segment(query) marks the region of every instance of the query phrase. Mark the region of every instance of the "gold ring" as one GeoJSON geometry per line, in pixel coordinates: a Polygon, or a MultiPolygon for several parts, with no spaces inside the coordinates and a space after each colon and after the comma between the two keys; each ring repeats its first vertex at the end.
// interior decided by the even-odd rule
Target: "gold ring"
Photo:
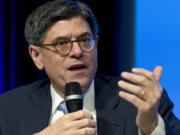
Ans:
{"type": "Polygon", "coordinates": [[[146,91],[142,91],[140,95],[141,98],[144,96],[145,92],[146,91]]]}

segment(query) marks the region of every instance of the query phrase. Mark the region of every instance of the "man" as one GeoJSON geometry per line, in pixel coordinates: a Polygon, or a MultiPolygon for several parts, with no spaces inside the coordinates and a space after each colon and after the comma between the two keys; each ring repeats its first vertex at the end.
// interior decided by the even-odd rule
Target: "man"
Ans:
{"type": "Polygon", "coordinates": [[[32,59],[38,69],[46,71],[49,80],[42,80],[29,85],[23,86],[5,94],[0,96],[0,135],[7,135],[90,135],[134,135],[143,134],[148,135],[152,134],[157,135],[176,135],[180,134],[180,122],[172,113],[173,104],[169,99],[166,93],[158,83],[161,76],[162,68],[158,65],[153,72],[148,71],[144,69],[133,68],[132,73],[124,72],[121,75],[126,81],[121,80],[118,78],[96,75],[97,65],[98,26],[95,17],[90,9],[84,4],[80,2],[73,2],[69,0],[57,0],[46,3],[37,9],[28,17],[25,28],[25,34],[29,47],[29,52],[32,59]],[[63,103],[64,97],[64,88],[66,83],[74,81],[79,82],[82,88],[84,96],[84,101],[83,110],[71,113],[64,114],[62,109],[59,105],[63,103]]]}

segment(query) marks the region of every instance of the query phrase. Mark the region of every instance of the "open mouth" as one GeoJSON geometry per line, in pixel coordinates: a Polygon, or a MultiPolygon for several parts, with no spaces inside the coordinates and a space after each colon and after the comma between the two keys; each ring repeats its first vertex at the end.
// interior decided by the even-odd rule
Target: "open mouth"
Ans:
{"type": "Polygon", "coordinates": [[[77,64],[79,65],[73,65],[69,68],[68,69],[68,70],[73,71],[78,71],[83,70],[87,68],[87,66],[82,64],[77,64]]]}

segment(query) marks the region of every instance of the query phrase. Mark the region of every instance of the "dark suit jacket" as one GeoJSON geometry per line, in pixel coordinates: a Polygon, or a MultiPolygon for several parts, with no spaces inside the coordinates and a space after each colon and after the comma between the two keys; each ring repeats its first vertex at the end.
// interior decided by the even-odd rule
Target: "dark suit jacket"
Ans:
{"type": "MultiPolygon", "coordinates": [[[[0,135],[31,135],[47,127],[48,125],[51,109],[51,105],[50,84],[49,80],[42,80],[32,84],[20,87],[16,89],[6,93],[0,96],[0,135]]],[[[134,106],[118,96],[119,89],[117,85],[118,78],[106,77],[101,76],[101,77],[95,79],[95,103],[97,115],[97,119],[98,135],[138,135],[138,129],[135,122],[137,111],[134,106]]],[[[167,135],[180,135],[180,121],[174,116],[172,112],[173,104],[169,99],[165,91],[164,91],[162,96],[159,110],[159,114],[162,116],[165,121],[167,135]]]]}

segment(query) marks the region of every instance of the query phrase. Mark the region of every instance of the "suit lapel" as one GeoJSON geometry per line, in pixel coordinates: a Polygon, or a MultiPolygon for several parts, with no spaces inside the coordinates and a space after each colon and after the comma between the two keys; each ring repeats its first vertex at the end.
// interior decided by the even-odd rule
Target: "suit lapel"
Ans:
{"type": "Polygon", "coordinates": [[[120,99],[117,93],[119,91],[115,91],[118,89],[113,89],[106,81],[106,83],[103,81],[97,78],[95,78],[95,103],[97,119],[98,135],[115,135],[114,133],[117,128],[118,130],[119,124],[116,120],[116,119],[113,114],[120,101],[120,99]]]}
{"type": "Polygon", "coordinates": [[[24,107],[21,115],[23,116],[22,123],[22,134],[31,134],[36,133],[40,131],[46,127],[48,126],[51,109],[51,103],[50,86],[49,81],[46,81],[46,82],[40,85],[39,87],[32,90],[33,92],[29,94],[29,99],[30,99],[29,103],[26,104],[29,106],[24,105],[24,107]]]}
{"type": "Polygon", "coordinates": [[[95,103],[97,119],[98,135],[136,135],[138,134],[137,127],[135,123],[136,113],[136,108],[130,103],[123,99],[119,97],[118,92],[123,89],[120,89],[117,85],[117,81],[120,80],[115,78],[107,79],[109,78],[100,77],[103,79],[95,78],[95,103]]]}

